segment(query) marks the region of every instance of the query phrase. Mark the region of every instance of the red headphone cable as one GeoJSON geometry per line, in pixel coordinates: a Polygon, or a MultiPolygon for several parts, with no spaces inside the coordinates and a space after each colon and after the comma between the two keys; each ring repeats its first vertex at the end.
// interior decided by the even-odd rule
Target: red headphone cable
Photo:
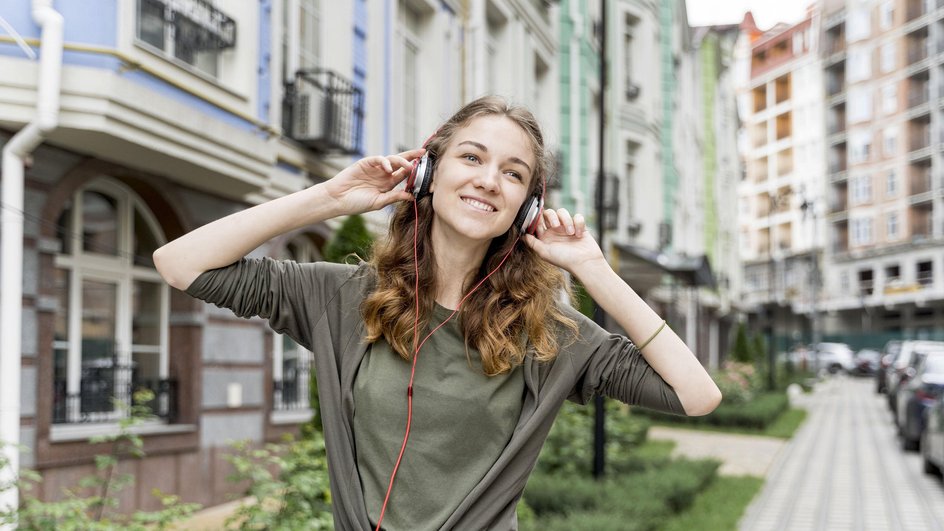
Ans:
{"type": "Polygon", "coordinates": [[[418,208],[414,197],[413,203],[414,213],[414,246],[415,289],[414,293],[415,303],[414,340],[414,353],[407,396],[408,402],[408,412],[404,438],[391,476],[375,531],[380,531],[382,522],[392,490],[393,484],[406,447],[410,432],[412,417],[413,384],[419,351],[428,339],[451,319],[459,310],[466,299],[470,296],[494,273],[503,265],[517,244],[520,234],[516,238],[509,250],[498,265],[480,281],[462,298],[457,306],[447,318],[430,332],[417,347],[419,312],[419,300],[417,296],[419,290],[418,253],[418,208]]]}

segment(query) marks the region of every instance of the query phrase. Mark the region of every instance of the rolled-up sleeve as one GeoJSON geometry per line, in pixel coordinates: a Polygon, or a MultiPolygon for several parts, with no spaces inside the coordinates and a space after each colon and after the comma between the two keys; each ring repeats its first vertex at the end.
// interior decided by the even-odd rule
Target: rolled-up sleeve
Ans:
{"type": "Polygon", "coordinates": [[[311,331],[313,322],[323,311],[330,297],[336,294],[340,278],[348,278],[354,272],[355,266],[319,262],[299,264],[293,261],[279,261],[266,257],[262,258],[244,258],[228,266],[203,272],[187,289],[186,293],[194,297],[233,311],[237,316],[247,318],[257,316],[267,319],[271,328],[277,332],[287,335],[305,348],[310,349],[312,344],[311,331]]]}
{"type": "Polygon", "coordinates": [[[636,405],[663,412],[684,415],[684,409],[674,389],[651,367],[637,347],[625,336],[610,333],[575,310],[566,312],[579,323],[580,337],[561,352],[568,356],[573,366],[575,382],[569,399],[580,404],[587,404],[595,393],[632,405],[636,405]]]}

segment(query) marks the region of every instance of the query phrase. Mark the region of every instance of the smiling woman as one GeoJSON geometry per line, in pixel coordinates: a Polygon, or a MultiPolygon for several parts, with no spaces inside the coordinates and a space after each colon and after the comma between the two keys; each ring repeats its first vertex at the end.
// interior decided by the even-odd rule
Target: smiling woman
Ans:
{"type": "Polygon", "coordinates": [[[336,529],[517,529],[515,508],[563,400],[585,403],[596,393],[662,411],[694,415],[709,413],[720,401],[720,392],[689,349],[609,266],[580,214],[542,208],[548,164],[540,127],[531,112],[492,96],[468,103],[439,128],[423,149],[361,159],[328,181],[210,223],[162,247],[153,255],[159,272],[173,286],[246,317],[261,316],[276,330],[313,352],[329,466],[336,529]],[[375,244],[370,262],[354,265],[249,259],[243,256],[272,237],[331,218],[396,205],[387,235],[375,244]],[[633,338],[645,340],[645,353],[628,337],[608,333],[560,299],[569,289],[563,270],[580,280],[590,294],[633,338]]]}

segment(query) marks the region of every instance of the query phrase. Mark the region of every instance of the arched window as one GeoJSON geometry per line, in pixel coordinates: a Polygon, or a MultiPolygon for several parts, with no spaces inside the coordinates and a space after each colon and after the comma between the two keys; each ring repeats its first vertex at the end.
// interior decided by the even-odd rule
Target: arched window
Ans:
{"type": "Polygon", "coordinates": [[[53,423],[60,424],[116,421],[126,413],[118,404],[131,404],[133,393],[142,389],[152,390],[155,398],[147,404],[153,413],[165,421],[172,420],[176,409],[175,385],[169,378],[168,347],[168,288],[154,268],[150,254],[165,241],[159,225],[144,203],[127,187],[111,179],[99,178],[76,191],[63,210],[57,224],[57,238],[61,247],[55,258],[54,286],[58,301],[53,342],[54,361],[53,366],[53,423]]]}
{"type": "MultiPolygon", "coordinates": [[[[311,377],[313,354],[287,336],[273,332],[273,422],[303,422],[311,418],[311,377]]],[[[300,236],[289,241],[280,257],[302,263],[321,260],[321,256],[313,242],[305,236],[300,236]]]]}

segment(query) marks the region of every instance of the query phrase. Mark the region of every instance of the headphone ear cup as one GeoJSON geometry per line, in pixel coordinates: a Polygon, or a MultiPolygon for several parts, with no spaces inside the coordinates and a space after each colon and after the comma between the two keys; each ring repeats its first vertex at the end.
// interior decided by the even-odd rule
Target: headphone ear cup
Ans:
{"type": "Polygon", "coordinates": [[[513,227],[521,234],[535,234],[538,226],[538,222],[540,213],[543,209],[543,199],[537,195],[532,195],[522,206],[517,215],[513,227]]]}
{"type": "Polygon", "coordinates": [[[432,178],[432,172],[434,165],[434,160],[427,151],[413,167],[407,182],[406,190],[414,194],[417,200],[429,194],[432,178]]]}

